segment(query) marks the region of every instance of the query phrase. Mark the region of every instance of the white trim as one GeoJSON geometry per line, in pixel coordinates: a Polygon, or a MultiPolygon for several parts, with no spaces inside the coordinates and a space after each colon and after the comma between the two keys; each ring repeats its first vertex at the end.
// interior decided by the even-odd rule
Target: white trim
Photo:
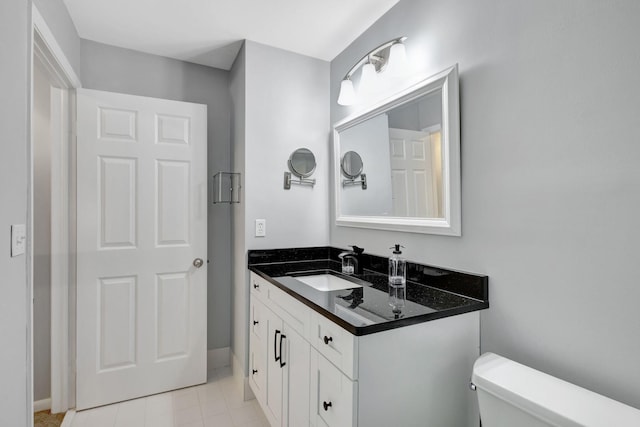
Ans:
{"type": "MultiPolygon", "coordinates": [[[[64,412],[73,402],[73,396],[69,393],[71,380],[69,367],[72,361],[69,350],[69,313],[70,257],[69,234],[70,218],[69,205],[70,179],[69,175],[70,167],[69,159],[71,139],[71,114],[69,90],[81,87],[81,82],[37,7],[32,4],[31,74],[31,87],[30,112],[33,111],[33,61],[34,55],[43,64],[49,76],[57,87],[63,88],[52,97],[52,116],[55,115],[57,125],[52,127],[54,149],[52,151],[52,246],[51,347],[51,396],[48,406],[56,412],[64,412]]],[[[33,135],[30,131],[29,159],[28,210],[28,225],[29,247],[27,262],[27,270],[29,294],[28,309],[30,313],[29,336],[30,349],[27,382],[27,388],[32,394],[33,382],[33,312],[32,307],[33,283],[33,135]]],[[[30,114],[30,130],[33,119],[30,114]]]]}
{"type": "Polygon", "coordinates": [[[57,42],[54,36],[40,12],[34,4],[32,7],[32,20],[34,31],[37,32],[45,43],[47,49],[55,60],[60,68],[65,77],[69,80],[69,86],[75,88],[81,87],[81,82],[60,46],[57,42]]]}
{"type": "Polygon", "coordinates": [[[455,236],[461,236],[461,199],[460,176],[460,134],[458,76],[458,68],[457,64],[433,76],[427,78],[391,96],[349,116],[335,124],[333,130],[334,164],[335,224],[340,226],[455,236]],[[435,90],[442,90],[442,106],[443,206],[444,218],[416,218],[348,215],[341,214],[340,206],[341,180],[340,132],[385,112],[392,108],[406,103],[435,90]]]}
{"type": "MultiPolygon", "coordinates": [[[[33,86],[34,78],[33,30],[31,34],[29,54],[29,77],[30,81],[29,90],[29,104],[28,117],[29,125],[27,130],[28,134],[27,161],[28,172],[27,199],[27,250],[25,264],[26,264],[27,294],[26,308],[28,313],[27,336],[27,373],[26,377],[27,405],[27,420],[29,420],[29,426],[33,426],[34,422],[34,389],[34,350],[33,327],[34,322],[33,317],[33,301],[34,297],[33,284],[33,276],[34,272],[33,261],[34,257],[33,240],[34,221],[33,208],[34,199],[33,194],[34,188],[33,184],[34,180],[33,167],[34,163],[33,154],[33,116],[34,94],[33,86]]],[[[32,5],[32,21],[33,17],[34,4],[32,5]]]]}
{"type": "Polygon", "coordinates": [[[240,361],[235,354],[231,353],[232,357],[232,370],[233,380],[236,385],[242,393],[244,401],[255,399],[255,396],[249,384],[249,380],[248,376],[245,376],[244,371],[240,362],[240,361]]]}
{"type": "Polygon", "coordinates": [[[437,132],[442,130],[442,125],[440,124],[435,124],[421,129],[421,132],[424,132],[429,134],[437,132]]]}
{"type": "Polygon", "coordinates": [[[76,413],[75,410],[68,410],[65,415],[60,427],[71,427],[76,413]]]}
{"type": "Polygon", "coordinates": [[[37,401],[36,400],[33,404],[33,413],[37,412],[51,409],[51,398],[47,398],[37,401]]]}
{"type": "Polygon", "coordinates": [[[230,366],[231,351],[230,347],[221,348],[208,350],[207,355],[207,371],[211,372],[216,369],[224,367],[230,366]]]}
{"type": "Polygon", "coordinates": [[[70,166],[69,175],[69,241],[69,295],[68,306],[69,324],[67,329],[68,333],[69,357],[68,364],[69,374],[68,407],[74,408],[76,400],[75,376],[76,368],[76,328],[77,324],[76,319],[76,295],[77,291],[76,274],[76,256],[77,252],[76,247],[76,242],[77,228],[76,224],[77,204],[76,189],[77,185],[76,176],[76,150],[77,146],[76,129],[76,94],[72,93],[69,99],[71,117],[70,124],[70,143],[69,162],[70,166]]]}
{"type": "Polygon", "coordinates": [[[69,384],[69,339],[68,334],[69,320],[69,169],[70,131],[68,91],[52,87],[51,94],[51,111],[50,115],[52,140],[51,161],[51,315],[51,385],[52,407],[54,414],[68,410],[69,384]]]}

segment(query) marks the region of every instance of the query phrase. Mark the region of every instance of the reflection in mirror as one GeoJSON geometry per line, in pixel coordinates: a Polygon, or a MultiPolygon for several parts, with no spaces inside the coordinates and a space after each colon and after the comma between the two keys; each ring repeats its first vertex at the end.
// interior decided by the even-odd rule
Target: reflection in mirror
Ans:
{"type": "Polygon", "coordinates": [[[405,217],[443,218],[442,203],[442,160],[441,139],[442,117],[442,90],[437,90],[403,106],[392,110],[388,113],[392,191],[392,216],[405,217]]]}
{"type": "Polygon", "coordinates": [[[346,177],[345,160],[350,152],[358,152],[358,158],[367,160],[367,185],[372,191],[354,193],[336,186],[336,221],[338,225],[452,235],[460,235],[459,117],[457,87],[457,65],[414,86],[381,105],[377,105],[362,113],[351,116],[335,126],[334,143],[337,159],[341,159],[341,168],[346,177]]]}
{"type": "Polygon", "coordinates": [[[366,156],[369,164],[368,183],[369,188],[377,188],[379,192],[359,196],[345,193],[341,195],[342,213],[346,215],[371,216],[442,218],[442,182],[441,123],[442,111],[441,104],[442,90],[437,90],[406,104],[376,116],[344,131],[340,135],[340,149],[346,152],[343,158],[343,172],[346,155],[356,150],[366,156]]]}
{"type": "Polygon", "coordinates": [[[363,163],[362,159],[358,153],[354,151],[348,151],[342,156],[341,167],[344,174],[347,178],[354,179],[358,177],[362,173],[363,167],[363,163]]]}
{"type": "Polygon", "coordinates": [[[314,154],[310,150],[306,148],[299,148],[292,153],[289,159],[289,168],[292,173],[296,176],[300,178],[304,178],[308,177],[312,175],[316,167],[316,163],[314,154]]]}
{"type": "Polygon", "coordinates": [[[348,179],[342,180],[342,186],[345,187],[349,186],[360,185],[363,190],[367,190],[367,177],[365,173],[363,173],[363,160],[357,152],[353,151],[348,151],[342,156],[341,165],[341,169],[343,173],[348,179]],[[356,180],[359,176],[360,180],[356,180]]]}

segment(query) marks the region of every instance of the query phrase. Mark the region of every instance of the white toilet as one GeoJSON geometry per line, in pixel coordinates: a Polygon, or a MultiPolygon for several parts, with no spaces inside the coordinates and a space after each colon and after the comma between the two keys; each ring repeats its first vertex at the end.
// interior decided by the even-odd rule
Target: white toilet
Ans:
{"type": "Polygon", "coordinates": [[[474,365],[472,377],[472,388],[475,387],[478,397],[482,427],[635,427],[640,426],[640,410],[634,408],[492,353],[485,353],[477,359],[474,365]]]}

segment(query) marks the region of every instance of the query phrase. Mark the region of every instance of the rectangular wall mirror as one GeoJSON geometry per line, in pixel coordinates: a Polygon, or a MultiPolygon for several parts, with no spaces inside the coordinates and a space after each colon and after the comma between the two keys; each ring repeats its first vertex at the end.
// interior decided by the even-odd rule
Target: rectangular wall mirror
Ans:
{"type": "Polygon", "coordinates": [[[334,152],[336,225],[345,226],[457,236],[461,236],[460,190],[460,138],[458,72],[457,65],[424,80],[371,107],[347,117],[334,126],[334,152]],[[349,185],[364,181],[366,185],[349,185]],[[358,167],[354,169],[354,158],[358,167]]]}

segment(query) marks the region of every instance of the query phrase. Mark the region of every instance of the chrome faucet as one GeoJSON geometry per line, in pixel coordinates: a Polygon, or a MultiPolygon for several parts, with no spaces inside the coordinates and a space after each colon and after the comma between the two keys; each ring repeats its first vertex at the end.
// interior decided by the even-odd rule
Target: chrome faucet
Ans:
{"type": "Polygon", "coordinates": [[[362,261],[360,257],[365,250],[354,245],[351,245],[353,249],[352,251],[346,251],[339,254],[339,258],[343,260],[346,259],[352,259],[354,266],[354,273],[359,275],[363,273],[362,261]]]}

